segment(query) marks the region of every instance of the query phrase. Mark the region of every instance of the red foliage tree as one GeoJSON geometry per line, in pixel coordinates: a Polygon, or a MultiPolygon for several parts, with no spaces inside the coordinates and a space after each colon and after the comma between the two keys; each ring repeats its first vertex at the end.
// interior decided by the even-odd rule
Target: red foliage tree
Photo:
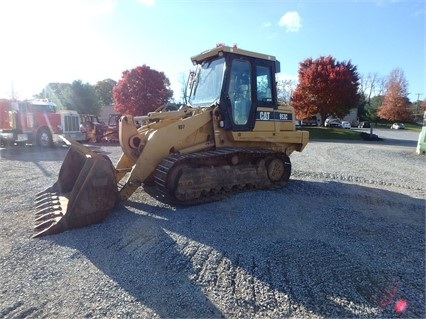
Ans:
{"type": "Polygon", "coordinates": [[[144,115],[167,103],[173,95],[173,91],[170,88],[170,84],[169,79],[165,76],[163,72],[159,72],[150,68],[149,66],[143,65],[131,70],[127,70],[123,72],[122,77],[113,89],[114,107],[115,111],[122,114],[139,115],[144,115]]]}
{"type": "Polygon", "coordinates": [[[409,101],[407,97],[407,91],[408,83],[405,78],[404,72],[400,69],[393,69],[389,76],[386,87],[386,91],[383,100],[382,104],[379,108],[377,115],[381,118],[390,121],[407,121],[411,119],[411,114],[409,110],[409,101]]]}
{"type": "Polygon", "coordinates": [[[348,113],[351,108],[357,107],[359,100],[358,88],[359,86],[359,77],[356,66],[353,66],[350,61],[346,62],[338,62],[331,56],[324,57],[322,56],[315,60],[309,58],[300,63],[299,68],[299,82],[293,94],[291,101],[296,113],[296,117],[300,119],[308,118],[319,113],[323,122],[328,115],[335,115],[339,117],[343,117],[348,113]]]}

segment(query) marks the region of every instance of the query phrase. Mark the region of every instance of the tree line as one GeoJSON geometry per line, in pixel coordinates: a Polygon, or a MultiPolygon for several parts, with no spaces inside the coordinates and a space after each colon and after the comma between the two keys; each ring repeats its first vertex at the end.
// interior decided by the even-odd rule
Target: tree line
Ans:
{"type": "Polygon", "coordinates": [[[74,110],[78,111],[81,114],[91,114],[98,115],[103,105],[109,105],[113,104],[113,97],[112,92],[117,83],[117,82],[111,79],[104,79],[106,80],[99,81],[94,85],[87,83],[83,83],[79,80],[76,80],[71,83],[50,83],[38,94],[33,97],[36,98],[46,98],[55,103],[59,109],[74,110]]]}
{"type": "Polygon", "coordinates": [[[154,110],[161,106],[170,102],[174,93],[170,88],[170,81],[163,73],[152,69],[146,65],[142,65],[131,70],[127,70],[122,73],[122,78],[117,82],[111,79],[106,79],[98,82],[94,85],[77,80],[71,83],[50,83],[38,94],[33,97],[38,98],[46,98],[56,104],[59,109],[75,110],[81,114],[90,114],[99,115],[102,107],[108,105],[113,105],[116,112],[122,114],[142,115],[154,110]]]}
{"type": "Polygon", "coordinates": [[[291,80],[282,80],[278,82],[279,99],[283,102],[292,105],[295,109],[297,118],[304,119],[320,114],[323,121],[329,116],[344,117],[352,109],[356,107],[358,116],[360,121],[367,120],[372,122],[389,121],[418,122],[422,120],[424,111],[426,111],[426,99],[412,102],[408,99],[408,83],[402,70],[398,68],[392,70],[387,77],[381,77],[376,73],[370,73],[364,76],[358,74],[357,69],[350,61],[340,62],[330,56],[315,59],[309,58],[299,63],[298,82],[291,80]]]}
{"type": "MultiPolygon", "coordinates": [[[[359,119],[374,122],[383,120],[388,121],[420,121],[426,108],[426,100],[411,102],[408,98],[408,83],[402,69],[395,69],[385,78],[373,73],[362,76],[358,74],[357,67],[350,61],[337,61],[333,56],[322,56],[316,59],[308,58],[299,63],[298,81],[290,80],[281,80],[277,82],[278,97],[281,103],[293,105],[297,119],[305,119],[320,114],[323,121],[329,116],[344,117],[352,108],[357,108],[359,119]]],[[[113,105],[116,112],[123,114],[142,115],[155,110],[159,107],[172,102],[173,92],[170,88],[170,82],[163,72],[151,69],[147,64],[122,72],[122,78],[117,82],[111,79],[100,80],[94,85],[77,80],[71,83],[51,83],[35,98],[48,98],[61,109],[73,109],[82,114],[93,114],[98,115],[102,107],[106,105],[113,105]]]]}

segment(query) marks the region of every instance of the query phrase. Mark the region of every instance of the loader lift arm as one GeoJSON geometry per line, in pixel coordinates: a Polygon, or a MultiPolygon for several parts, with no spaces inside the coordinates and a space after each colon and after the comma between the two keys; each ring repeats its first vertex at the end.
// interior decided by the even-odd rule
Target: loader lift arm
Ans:
{"type": "MultiPolygon", "coordinates": [[[[123,116],[120,120],[120,134],[119,139],[122,146],[123,153],[116,166],[118,172],[116,180],[118,184],[128,171],[130,174],[124,184],[120,184],[119,195],[119,200],[125,200],[129,198],[138,187],[150,177],[152,182],[155,170],[162,160],[173,153],[183,153],[196,152],[208,149],[214,147],[213,138],[213,131],[209,132],[204,130],[211,120],[211,109],[204,109],[192,110],[191,117],[186,117],[186,113],[191,109],[186,109],[185,112],[176,111],[176,117],[172,120],[174,114],[170,114],[168,121],[162,122],[157,122],[150,125],[153,127],[144,127],[140,129],[143,132],[137,132],[135,124],[135,118],[128,116],[123,116]]],[[[154,120],[152,114],[150,120],[154,120]]],[[[157,116],[161,118],[163,114],[157,116]]]]}

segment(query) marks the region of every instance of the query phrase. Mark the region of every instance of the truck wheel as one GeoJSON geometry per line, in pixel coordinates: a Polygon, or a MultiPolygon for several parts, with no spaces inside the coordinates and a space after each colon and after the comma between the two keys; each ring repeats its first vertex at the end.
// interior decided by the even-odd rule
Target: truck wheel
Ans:
{"type": "Polygon", "coordinates": [[[0,146],[3,147],[8,147],[13,146],[14,143],[12,141],[5,139],[0,139],[0,146]]]}
{"type": "Polygon", "coordinates": [[[52,147],[53,145],[53,141],[52,136],[50,132],[47,128],[41,129],[37,136],[37,145],[41,147],[52,147]]]}

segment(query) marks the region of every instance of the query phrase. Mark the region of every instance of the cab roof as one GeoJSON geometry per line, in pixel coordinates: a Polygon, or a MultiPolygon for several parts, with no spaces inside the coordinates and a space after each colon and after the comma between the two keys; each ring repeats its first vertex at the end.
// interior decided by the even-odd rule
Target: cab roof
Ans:
{"type": "Polygon", "coordinates": [[[195,56],[191,57],[191,62],[192,60],[193,64],[198,64],[207,59],[213,57],[218,56],[223,52],[232,53],[261,59],[273,61],[277,61],[276,60],[275,56],[258,53],[237,48],[237,47],[222,46],[218,46],[218,47],[205,51],[195,56]]]}

